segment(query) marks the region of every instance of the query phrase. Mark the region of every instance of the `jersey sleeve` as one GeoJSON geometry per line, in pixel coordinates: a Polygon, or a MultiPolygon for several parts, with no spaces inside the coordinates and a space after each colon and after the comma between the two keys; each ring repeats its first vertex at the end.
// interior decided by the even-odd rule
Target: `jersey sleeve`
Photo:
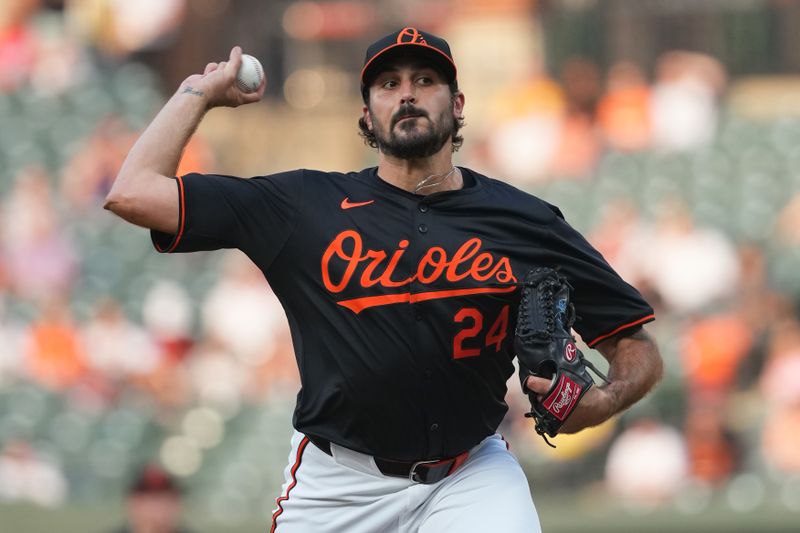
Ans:
{"type": "Polygon", "coordinates": [[[566,222],[560,212],[556,211],[556,219],[552,227],[552,235],[556,242],[556,254],[555,263],[573,287],[571,298],[578,318],[573,326],[589,347],[594,347],[602,341],[616,334],[642,325],[655,319],[654,311],[635,288],[622,279],[597,250],[576,230],[566,222]]]}
{"type": "Polygon", "coordinates": [[[295,227],[302,202],[304,171],[292,171],[266,176],[243,178],[220,175],[192,174],[176,178],[179,195],[179,223],[177,233],[171,234],[151,230],[151,239],[156,249],[163,253],[178,253],[233,248],[240,249],[249,255],[256,253],[264,264],[271,263],[295,227]]]}

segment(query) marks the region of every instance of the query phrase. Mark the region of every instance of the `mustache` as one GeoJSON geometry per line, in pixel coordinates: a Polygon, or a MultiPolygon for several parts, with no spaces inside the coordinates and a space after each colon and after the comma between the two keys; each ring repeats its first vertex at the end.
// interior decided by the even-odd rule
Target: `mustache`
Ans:
{"type": "Polygon", "coordinates": [[[403,104],[398,110],[392,118],[392,128],[398,122],[402,119],[411,116],[418,116],[428,118],[428,113],[425,111],[416,107],[411,104],[403,104]]]}

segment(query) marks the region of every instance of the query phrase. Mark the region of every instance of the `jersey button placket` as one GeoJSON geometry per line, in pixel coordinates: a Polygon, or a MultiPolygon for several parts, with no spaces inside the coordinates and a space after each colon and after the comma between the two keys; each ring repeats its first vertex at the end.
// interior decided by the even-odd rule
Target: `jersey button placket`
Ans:
{"type": "MultiPolygon", "coordinates": [[[[438,454],[442,447],[442,436],[440,431],[438,422],[431,422],[429,418],[428,431],[428,449],[433,454],[438,454]]],[[[424,203],[421,203],[417,205],[417,214],[415,222],[419,233],[423,235],[427,234],[430,228],[428,226],[428,212],[431,207],[424,203]]],[[[433,371],[429,368],[425,368],[425,376],[432,401],[439,401],[437,395],[441,389],[433,384],[433,371]]],[[[414,313],[414,317],[417,321],[421,321],[425,318],[418,308],[414,313]]],[[[440,413],[435,410],[430,413],[435,419],[439,418],[440,413]]]]}
{"type": "Polygon", "coordinates": [[[417,207],[419,212],[416,218],[418,232],[423,235],[428,233],[429,229],[428,222],[427,224],[428,217],[426,216],[430,208],[426,203],[419,203],[417,207]]]}
{"type": "MultiPolygon", "coordinates": [[[[415,222],[417,225],[417,229],[419,233],[425,235],[428,231],[428,225],[423,221],[421,221],[425,219],[423,217],[417,216],[415,222]]],[[[418,322],[424,321],[424,316],[419,309],[415,309],[414,314],[414,319],[418,322]]],[[[424,215],[429,209],[427,205],[421,202],[418,206],[418,211],[424,215]]]]}
{"type": "MultiPolygon", "coordinates": [[[[415,224],[418,232],[423,235],[428,232],[428,227],[424,220],[425,219],[418,214],[420,213],[425,214],[428,210],[428,206],[423,203],[419,203],[417,206],[418,213],[413,217],[413,224],[415,224]]],[[[416,305],[413,305],[414,310],[413,315],[416,322],[422,322],[424,319],[424,315],[416,305]]],[[[420,288],[417,282],[412,285],[412,291],[419,291],[420,288]]]]}

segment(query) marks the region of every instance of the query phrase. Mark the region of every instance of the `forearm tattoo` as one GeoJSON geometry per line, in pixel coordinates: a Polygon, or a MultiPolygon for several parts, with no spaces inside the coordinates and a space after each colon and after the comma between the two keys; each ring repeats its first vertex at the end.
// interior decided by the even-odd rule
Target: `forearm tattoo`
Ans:
{"type": "Polygon", "coordinates": [[[188,86],[183,89],[182,93],[188,93],[197,96],[204,96],[204,92],[200,90],[198,90],[190,86],[188,86]]]}

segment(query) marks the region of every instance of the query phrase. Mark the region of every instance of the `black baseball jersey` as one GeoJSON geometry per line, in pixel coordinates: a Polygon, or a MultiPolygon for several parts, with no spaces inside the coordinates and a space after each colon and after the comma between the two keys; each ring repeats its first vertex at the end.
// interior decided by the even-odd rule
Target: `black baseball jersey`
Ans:
{"type": "Polygon", "coordinates": [[[171,253],[238,247],[262,270],[288,315],[301,381],[293,422],[297,430],[371,455],[400,460],[416,460],[455,456],[495,432],[506,411],[506,382],[514,371],[512,347],[519,290],[516,284],[534,266],[558,267],[574,287],[572,298],[579,320],[574,328],[590,346],[618,332],[653,320],[653,311],[636,290],[620,278],[593,247],[564,220],[557,208],[509,185],[463,168],[464,189],[420,196],[390,185],[378,176],[376,167],[345,174],[303,170],[245,179],[227,176],[191,174],[177,180],[180,197],[180,225],[176,235],[151,232],[157,250],[171,253]]]}

